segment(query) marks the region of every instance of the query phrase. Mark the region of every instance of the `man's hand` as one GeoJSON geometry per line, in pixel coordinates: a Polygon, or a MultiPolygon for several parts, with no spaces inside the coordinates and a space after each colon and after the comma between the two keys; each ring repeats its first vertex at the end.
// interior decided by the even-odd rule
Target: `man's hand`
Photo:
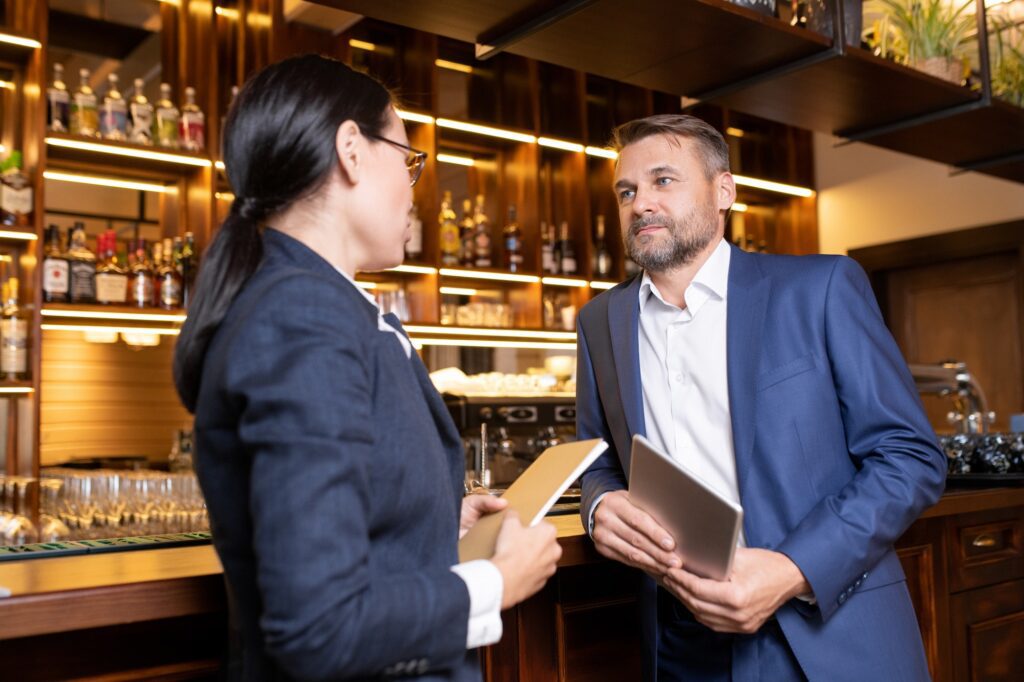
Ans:
{"type": "Polygon", "coordinates": [[[473,493],[463,497],[461,511],[459,536],[460,540],[481,517],[503,509],[508,505],[507,500],[492,495],[488,493],[473,493]]]}
{"type": "Polygon", "coordinates": [[[656,576],[662,576],[671,568],[681,566],[681,560],[673,553],[675,543],[671,536],[648,514],[631,503],[627,491],[621,490],[606,494],[601,500],[595,512],[592,538],[598,551],[606,557],[637,568],[656,576]]]}
{"type": "Polygon", "coordinates": [[[721,582],[702,578],[681,568],[670,570],[662,582],[693,614],[697,621],[718,632],[753,634],[783,604],[795,596],[810,593],[810,586],[799,568],[784,554],[765,549],[736,548],[732,571],[727,580],[721,582]]]}

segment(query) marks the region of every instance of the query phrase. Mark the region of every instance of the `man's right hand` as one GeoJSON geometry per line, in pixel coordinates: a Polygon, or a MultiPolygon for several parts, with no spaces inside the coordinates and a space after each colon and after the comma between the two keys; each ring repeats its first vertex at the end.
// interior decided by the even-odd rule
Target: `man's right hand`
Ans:
{"type": "Polygon", "coordinates": [[[681,564],[679,557],[674,554],[675,543],[671,536],[651,516],[631,503],[627,491],[620,490],[605,494],[594,511],[592,538],[598,551],[606,557],[640,569],[654,576],[664,576],[669,568],[678,568],[681,564]]]}
{"type": "Polygon", "coordinates": [[[498,569],[503,578],[502,611],[525,600],[540,590],[555,572],[563,550],[557,541],[557,532],[553,525],[543,521],[529,528],[523,526],[517,512],[509,510],[506,514],[497,538],[494,556],[490,560],[498,569]]]}

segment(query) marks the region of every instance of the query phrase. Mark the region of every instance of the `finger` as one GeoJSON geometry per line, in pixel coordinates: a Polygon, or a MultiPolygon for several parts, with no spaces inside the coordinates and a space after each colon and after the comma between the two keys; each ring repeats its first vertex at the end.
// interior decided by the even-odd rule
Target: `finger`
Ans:
{"type": "Polygon", "coordinates": [[[482,513],[491,513],[505,508],[508,504],[507,500],[487,494],[472,494],[466,498],[474,509],[482,513]]]}
{"type": "Polygon", "coordinates": [[[656,559],[641,549],[617,537],[612,536],[604,546],[612,553],[612,558],[655,575],[663,575],[668,569],[656,559]]]}
{"type": "Polygon", "coordinates": [[[676,582],[684,589],[696,598],[706,602],[735,607],[736,603],[735,585],[727,581],[719,581],[702,578],[684,568],[671,571],[670,579],[676,582]]]}
{"type": "Polygon", "coordinates": [[[623,520],[634,529],[640,531],[650,539],[652,543],[664,550],[670,551],[675,549],[676,544],[670,533],[659,524],[652,516],[642,509],[632,504],[627,494],[622,501],[626,507],[622,515],[623,520]]]}
{"type": "Polygon", "coordinates": [[[660,565],[659,572],[664,572],[667,568],[681,566],[681,561],[676,555],[661,548],[649,537],[613,514],[608,514],[602,525],[595,524],[594,536],[595,541],[602,537],[612,536],[637,549],[650,557],[660,565]]]}

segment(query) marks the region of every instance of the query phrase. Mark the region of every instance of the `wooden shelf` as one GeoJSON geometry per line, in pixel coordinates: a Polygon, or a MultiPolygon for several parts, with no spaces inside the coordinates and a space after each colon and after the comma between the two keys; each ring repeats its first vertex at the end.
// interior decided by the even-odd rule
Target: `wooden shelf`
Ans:
{"type": "Polygon", "coordinates": [[[208,155],[197,153],[90,138],[62,134],[48,133],[46,137],[48,155],[50,159],[97,165],[108,168],[112,165],[125,170],[129,176],[133,170],[141,170],[178,176],[190,174],[202,168],[211,168],[213,163],[208,155]]]}
{"type": "Polygon", "coordinates": [[[35,39],[28,36],[21,32],[4,27],[0,27],[0,61],[18,64],[22,64],[26,63],[35,50],[40,48],[35,46],[6,41],[2,39],[5,36],[18,41],[26,40],[35,41],[35,39]]]}

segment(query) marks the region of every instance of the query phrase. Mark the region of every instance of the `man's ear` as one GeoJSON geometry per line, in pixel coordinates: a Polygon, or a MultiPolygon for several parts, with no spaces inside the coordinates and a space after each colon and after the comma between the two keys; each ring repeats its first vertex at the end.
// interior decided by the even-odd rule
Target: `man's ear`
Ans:
{"type": "Polygon", "coordinates": [[[362,165],[365,161],[363,151],[366,147],[361,143],[364,139],[357,124],[351,120],[346,120],[337,128],[335,145],[342,179],[354,185],[358,183],[361,176],[362,165]]]}
{"type": "Polygon", "coordinates": [[[718,178],[716,188],[716,195],[718,203],[718,209],[721,211],[726,211],[730,209],[736,200],[736,187],[734,177],[728,172],[724,172],[718,178]]]}

